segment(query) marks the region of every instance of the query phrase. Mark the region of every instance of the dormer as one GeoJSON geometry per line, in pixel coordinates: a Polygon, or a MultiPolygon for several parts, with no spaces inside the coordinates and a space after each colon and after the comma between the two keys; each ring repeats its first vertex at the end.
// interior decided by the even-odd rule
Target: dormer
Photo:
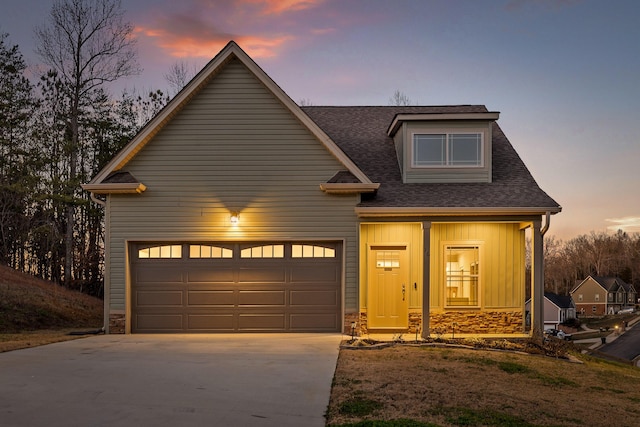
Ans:
{"type": "Polygon", "coordinates": [[[441,113],[397,114],[388,129],[387,134],[393,139],[404,183],[488,183],[492,181],[492,126],[499,116],[499,112],[477,112],[473,113],[441,113]]]}

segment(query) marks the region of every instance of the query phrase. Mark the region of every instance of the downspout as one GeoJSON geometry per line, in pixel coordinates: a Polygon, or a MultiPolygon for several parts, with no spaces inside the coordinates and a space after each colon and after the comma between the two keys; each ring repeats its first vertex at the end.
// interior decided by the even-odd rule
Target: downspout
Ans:
{"type": "MultiPolygon", "coordinates": [[[[99,199],[96,196],[93,192],[90,192],[90,197],[92,201],[101,206],[104,207],[106,206],[106,201],[99,199]]],[[[547,221],[548,223],[548,220],[547,221]]]]}
{"type": "Polygon", "coordinates": [[[548,230],[550,225],[550,218],[551,216],[550,211],[547,211],[545,217],[546,215],[546,218],[545,225],[541,228],[540,233],[543,237],[548,230]]]}
{"type": "MultiPolygon", "coordinates": [[[[544,236],[548,230],[550,225],[550,211],[546,211],[546,218],[544,226],[540,228],[539,232],[540,236],[539,251],[538,256],[534,255],[534,259],[538,259],[537,263],[540,267],[532,270],[535,275],[535,270],[538,270],[539,274],[539,282],[542,289],[540,290],[535,290],[535,283],[532,284],[534,290],[532,293],[532,312],[535,324],[539,324],[543,329],[538,332],[542,333],[544,329],[544,317],[542,305],[544,300],[544,236]],[[541,324],[539,322],[538,317],[543,320],[541,324]]],[[[535,325],[532,322],[532,332],[535,333],[536,329],[535,325]]],[[[535,248],[533,253],[537,252],[535,248]]]]}

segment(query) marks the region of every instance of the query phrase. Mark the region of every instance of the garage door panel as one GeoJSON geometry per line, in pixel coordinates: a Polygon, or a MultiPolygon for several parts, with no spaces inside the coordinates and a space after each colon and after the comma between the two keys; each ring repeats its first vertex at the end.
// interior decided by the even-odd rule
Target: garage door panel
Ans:
{"type": "Polygon", "coordinates": [[[290,318],[291,323],[290,328],[291,330],[300,331],[322,330],[327,331],[334,331],[339,328],[339,320],[336,313],[303,313],[301,314],[292,314],[290,318]]]}
{"type": "Polygon", "coordinates": [[[187,279],[189,283],[234,283],[234,270],[230,267],[220,267],[212,266],[207,269],[206,267],[198,267],[197,269],[189,270],[187,273],[187,279]]]}
{"type": "Polygon", "coordinates": [[[135,280],[138,285],[143,285],[149,283],[165,283],[169,284],[182,283],[184,280],[183,273],[179,266],[161,266],[156,264],[152,266],[146,266],[143,268],[137,269],[135,280]]]}
{"type": "Polygon", "coordinates": [[[242,331],[284,331],[286,324],[286,317],[284,313],[264,314],[257,313],[255,314],[240,314],[238,320],[238,328],[242,331]]]}
{"type": "Polygon", "coordinates": [[[137,329],[141,332],[166,331],[184,331],[183,314],[143,314],[145,315],[138,314],[136,318],[137,329]]]}
{"type": "Polygon", "coordinates": [[[290,280],[295,283],[322,282],[331,282],[333,283],[339,280],[340,272],[340,267],[334,264],[333,265],[324,263],[320,265],[308,264],[292,266],[290,280]]]}
{"type": "Polygon", "coordinates": [[[241,307],[262,306],[275,306],[284,307],[286,300],[286,292],[282,290],[264,291],[254,290],[247,291],[239,291],[238,305],[241,307]]]}
{"type": "Polygon", "coordinates": [[[335,307],[339,301],[339,295],[337,289],[329,289],[325,290],[295,290],[290,292],[290,306],[322,306],[335,307]]]}
{"type": "Polygon", "coordinates": [[[241,267],[239,271],[238,283],[284,283],[286,280],[286,269],[282,266],[275,266],[273,267],[241,267]]]}
{"type": "Polygon", "coordinates": [[[230,313],[228,314],[206,314],[198,315],[196,314],[188,316],[188,330],[213,331],[225,331],[232,332],[235,328],[234,315],[230,313]]]}
{"type": "Polygon", "coordinates": [[[208,291],[204,290],[200,291],[194,290],[190,290],[188,294],[188,306],[209,306],[213,307],[220,306],[227,306],[231,307],[236,305],[236,292],[232,290],[214,290],[208,291]]]}
{"type": "Polygon", "coordinates": [[[155,291],[140,291],[136,292],[136,304],[140,307],[171,307],[169,306],[181,307],[184,305],[183,292],[179,291],[166,291],[159,290],[155,291]]]}

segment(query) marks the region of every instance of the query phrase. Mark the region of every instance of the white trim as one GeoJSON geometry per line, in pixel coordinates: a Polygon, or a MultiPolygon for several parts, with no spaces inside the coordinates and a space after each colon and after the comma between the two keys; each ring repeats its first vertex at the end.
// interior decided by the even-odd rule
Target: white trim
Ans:
{"type": "Polygon", "coordinates": [[[442,170],[461,169],[483,169],[485,166],[485,153],[486,129],[480,127],[477,131],[470,129],[459,130],[453,129],[418,129],[411,132],[410,139],[410,169],[422,170],[426,169],[431,170],[438,169],[442,170]],[[475,165],[457,165],[449,163],[451,159],[449,148],[451,135],[480,135],[480,163],[475,165]],[[418,135],[443,135],[445,138],[445,164],[433,165],[420,165],[416,164],[416,159],[415,154],[416,150],[415,143],[415,137],[418,135]]]}

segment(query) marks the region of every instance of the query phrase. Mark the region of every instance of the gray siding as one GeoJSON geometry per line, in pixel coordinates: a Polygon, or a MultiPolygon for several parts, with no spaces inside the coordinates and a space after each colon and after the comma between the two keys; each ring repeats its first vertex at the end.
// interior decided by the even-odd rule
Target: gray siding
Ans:
{"type": "Polygon", "coordinates": [[[402,134],[404,138],[403,169],[403,179],[405,183],[445,183],[468,182],[491,182],[492,158],[492,137],[491,124],[486,122],[461,121],[455,123],[444,121],[434,121],[430,122],[415,122],[403,125],[402,134]],[[451,133],[460,132],[483,132],[484,148],[483,152],[484,160],[483,167],[466,168],[462,167],[424,168],[412,167],[413,133],[430,133],[428,132],[442,133],[447,132],[451,133]]]}
{"type": "Polygon", "coordinates": [[[237,60],[231,60],[191,102],[131,160],[126,169],[148,187],[141,195],[111,195],[109,205],[111,310],[124,310],[126,302],[126,241],[164,241],[325,240],[344,240],[346,293],[344,299],[347,310],[357,310],[357,228],[354,207],[360,199],[357,195],[336,196],[323,193],[318,186],[344,168],[307,129],[237,60]],[[231,210],[240,212],[240,225],[232,227],[229,220],[231,210]]]}

